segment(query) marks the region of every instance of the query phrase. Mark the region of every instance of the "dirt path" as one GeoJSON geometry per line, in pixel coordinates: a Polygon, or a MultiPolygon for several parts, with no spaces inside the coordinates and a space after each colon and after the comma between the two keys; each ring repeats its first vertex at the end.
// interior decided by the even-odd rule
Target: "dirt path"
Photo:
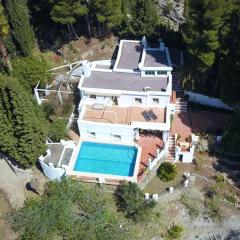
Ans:
{"type": "Polygon", "coordinates": [[[3,240],[7,239],[8,240],[13,240],[17,239],[17,237],[16,235],[11,229],[8,222],[8,214],[11,208],[10,209],[10,205],[5,196],[3,192],[0,192],[0,239],[3,240]]]}
{"type": "Polygon", "coordinates": [[[26,182],[29,180],[25,177],[20,177],[16,175],[9,165],[4,159],[0,159],[0,189],[5,193],[7,198],[9,202],[13,208],[17,207],[21,207],[23,205],[25,198],[25,188],[26,182]]]}

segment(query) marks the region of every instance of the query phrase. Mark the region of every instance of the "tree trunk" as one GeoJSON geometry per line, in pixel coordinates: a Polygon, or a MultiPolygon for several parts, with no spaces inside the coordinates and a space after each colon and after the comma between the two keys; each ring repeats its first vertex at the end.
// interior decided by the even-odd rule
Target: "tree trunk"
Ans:
{"type": "Polygon", "coordinates": [[[100,22],[98,20],[98,24],[99,38],[101,39],[102,38],[101,29],[100,22]]]}
{"type": "Polygon", "coordinates": [[[9,72],[12,72],[13,68],[12,70],[12,66],[10,60],[8,56],[7,51],[4,45],[3,40],[4,39],[0,38],[0,48],[2,53],[3,61],[5,65],[8,68],[9,72]]]}
{"type": "Polygon", "coordinates": [[[79,39],[79,37],[76,32],[73,26],[73,24],[70,24],[72,31],[77,39],[79,39]]]}
{"type": "Polygon", "coordinates": [[[87,24],[87,29],[89,37],[90,38],[92,38],[91,34],[91,30],[90,26],[89,17],[87,13],[85,16],[86,26],[87,24]]]}
{"type": "Polygon", "coordinates": [[[71,38],[73,33],[72,32],[69,24],[67,24],[67,27],[70,34],[70,36],[71,38]]]}

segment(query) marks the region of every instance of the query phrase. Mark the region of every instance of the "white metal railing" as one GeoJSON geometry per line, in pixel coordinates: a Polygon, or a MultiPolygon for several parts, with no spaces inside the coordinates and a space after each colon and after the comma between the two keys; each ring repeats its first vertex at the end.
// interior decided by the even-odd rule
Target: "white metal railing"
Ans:
{"type": "Polygon", "coordinates": [[[159,153],[159,149],[157,149],[157,154],[156,154],[157,156],[152,160],[149,159],[148,166],[149,170],[152,170],[155,165],[162,159],[163,159],[164,155],[166,155],[166,153],[164,149],[160,152],[159,153]]]}

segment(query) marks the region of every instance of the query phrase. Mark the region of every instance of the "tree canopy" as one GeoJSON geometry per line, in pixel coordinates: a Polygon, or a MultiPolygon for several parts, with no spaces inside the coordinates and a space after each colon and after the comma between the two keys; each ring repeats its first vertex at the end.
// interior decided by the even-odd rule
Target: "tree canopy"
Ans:
{"type": "Polygon", "coordinates": [[[7,0],[5,4],[8,16],[12,35],[17,47],[17,48],[21,55],[26,56],[30,56],[32,53],[34,46],[35,39],[34,38],[34,32],[31,24],[30,23],[28,6],[27,5],[27,1],[25,0],[7,0]]]}
{"type": "Polygon", "coordinates": [[[47,83],[51,78],[51,73],[48,71],[49,69],[47,62],[43,59],[34,57],[22,57],[20,58],[15,58],[13,61],[13,70],[12,75],[17,78],[21,85],[28,89],[32,90],[33,87],[38,83],[42,84],[42,85],[47,83]]]}
{"type": "Polygon", "coordinates": [[[19,83],[17,79],[4,75],[0,75],[0,119],[2,131],[0,133],[0,150],[13,158],[23,167],[28,167],[36,163],[37,158],[45,152],[46,148],[45,141],[48,131],[48,125],[39,107],[33,102],[31,97],[19,83]]]}
{"type": "Polygon", "coordinates": [[[119,217],[119,215],[111,210],[106,201],[102,192],[97,187],[87,188],[77,180],[69,179],[64,179],[60,182],[51,182],[48,184],[46,192],[40,200],[27,200],[23,208],[13,213],[11,220],[14,229],[21,235],[22,239],[37,239],[41,240],[54,239],[57,237],[61,239],[74,239],[85,240],[86,238],[90,240],[95,240],[99,239],[104,240],[123,240],[131,239],[125,220],[119,217]]]}

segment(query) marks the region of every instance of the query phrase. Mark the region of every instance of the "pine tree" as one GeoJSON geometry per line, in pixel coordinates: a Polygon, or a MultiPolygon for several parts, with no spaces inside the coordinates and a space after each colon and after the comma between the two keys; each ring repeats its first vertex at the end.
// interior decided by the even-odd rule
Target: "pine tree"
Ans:
{"type": "Polygon", "coordinates": [[[34,164],[39,156],[46,150],[45,139],[47,134],[48,126],[47,122],[45,120],[43,115],[37,106],[35,106],[30,96],[23,89],[16,79],[5,76],[0,76],[0,123],[3,130],[0,135],[0,150],[11,157],[15,158],[20,165],[24,167],[28,167],[34,164]]]}
{"type": "Polygon", "coordinates": [[[159,16],[157,11],[157,7],[153,0],[136,0],[130,2],[129,11],[129,18],[128,29],[127,31],[133,35],[138,37],[151,35],[154,31],[156,26],[157,25],[159,20],[159,16]]]}
{"type": "Polygon", "coordinates": [[[30,56],[32,53],[34,46],[34,34],[32,26],[31,27],[29,16],[27,4],[26,0],[7,0],[5,4],[9,18],[10,27],[12,31],[13,38],[20,53],[24,56],[30,56]]]}
{"type": "Polygon", "coordinates": [[[78,36],[73,26],[74,23],[76,23],[78,17],[83,16],[85,17],[86,22],[89,36],[91,36],[91,32],[90,27],[88,16],[88,8],[87,1],[83,0],[58,0],[60,1],[53,2],[53,4],[51,12],[51,17],[54,22],[62,24],[67,26],[70,33],[73,32],[73,33],[78,39],[78,36]]]}
{"type": "MultiPolygon", "coordinates": [[[[189,68],[189,72],[193,81],[192,84],[192,88],[202,84],[206,88],[205,84],[207,79],[206,77],[209,72],[208,72],[214,64],[216,59],[216,56],[220,46],[219,37],[219,31],[223,24],[223,18],[225,7],[227,4],[225,0],[187,0],[185,3],[185,16],[187,20],[182,29],[184,40],[187,46],[188,56],[187,62],[189,68]]],[[[210,86],[214,86],[214,82],[213,84],[210,86]]]]}
{"type": "Polygon", "coordinates": [[[122,5],[122,1],[120,0],[95,0],[91,2],[91,10],[94,14],[96,18],[98,24],[99,36],[101,38],[104,30],[106,34],[107,33],[114,28],[115,28],[121,24],[123,20],[122,5]]]}
{"type": "Polygon", "coordinates": [[[8,36],[9,32],[9,28],[7,20],[4,14],[3,7],[0,3],[0,48],[2,53],[3,59],[4,64],[7,66],[9,72],[13,71],[12,70],[12,66],[9,58],[8,55],[5,45],[4,41],[7,36],[8,36]]]}
{"type": "Polygon", "coordinates": [[[239,79],[240,73],[240,4],[236,3],[228,21],[227,21],[226,25],[224,29],[222,29],[223,35],[222,45],[220,58],[219,65],[219,72],[218,77],[220,84],[220,95],[223,100],[229,103],[240,103],[240,97],[239,93],[240,87],[240,83],[239,79]]]}

